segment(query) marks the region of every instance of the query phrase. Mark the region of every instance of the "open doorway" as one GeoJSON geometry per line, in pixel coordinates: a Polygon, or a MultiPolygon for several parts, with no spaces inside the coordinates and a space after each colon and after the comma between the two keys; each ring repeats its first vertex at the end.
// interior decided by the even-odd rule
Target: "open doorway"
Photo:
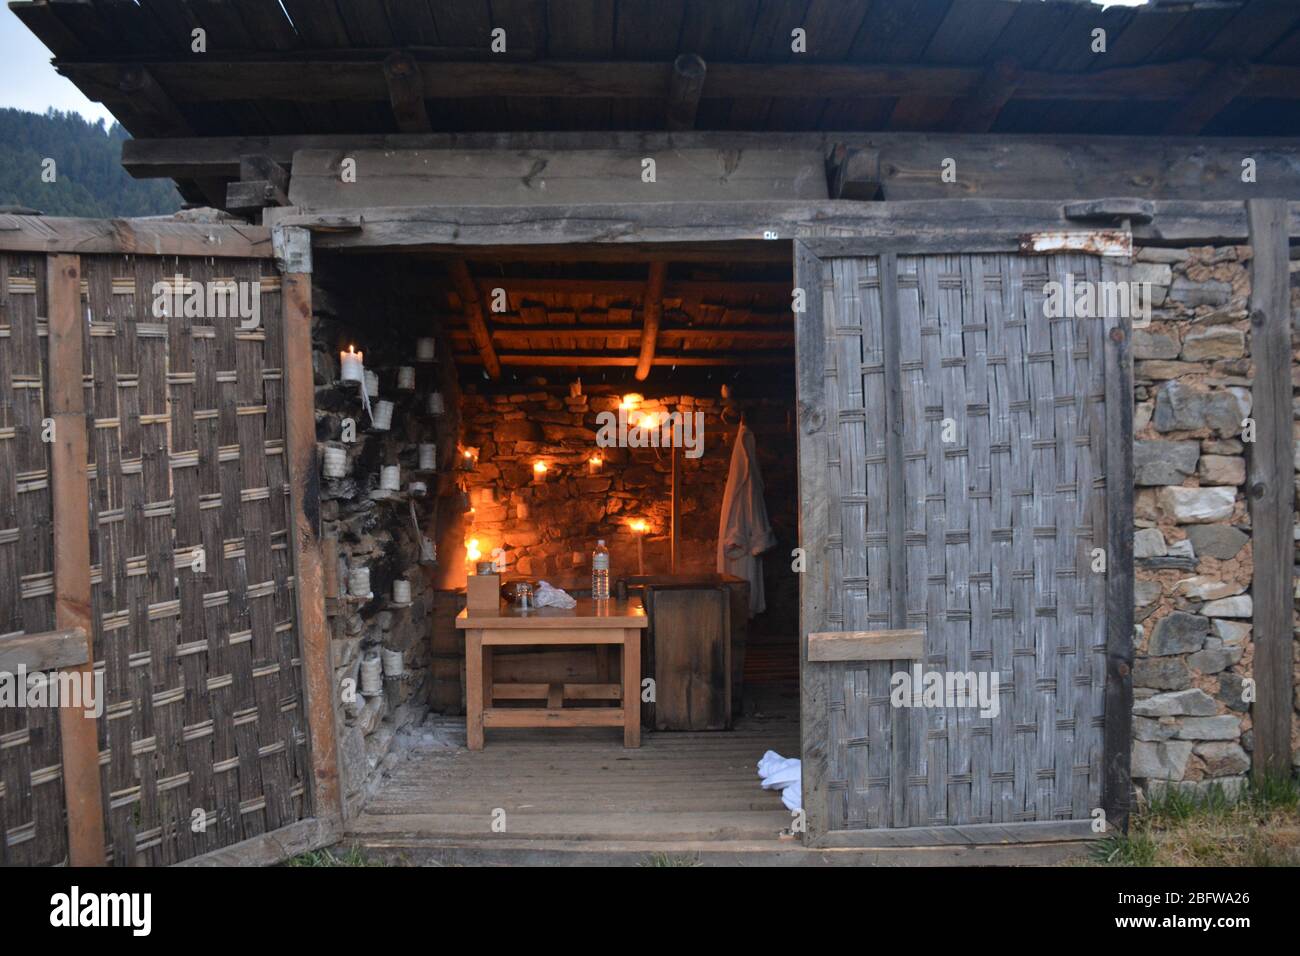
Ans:
{"type": "MultiPolygon", "coordinates": [[[[470,249],[455,257],[429,251],[322,256],[315,273],[318,436],[337,463],[321,484],[325,539],[334,544],[336,667],[361,688],[346,716],[344,752],[364,753],[368,779],[345,781],[358,838],[414,832],[433,842],[483,835],[494,808],[506,811],[508,832],[523,839],[694,840],[721,836],[773,841],[790,820],[779,793],[761,790],[755,766],[767,749],[798,757],[799,596],[790,552],[797,547],[798,501],[790,258],[720,245],[683,261],[590,253],[575,247],[519,252],[470,249]],[[613,590],[643,604],[650,619],[641,654],[644,747],[625,752],[617,732],[603,728],[490,730],[482,753],[465,750],[465,637],[454,621],[465,605],[465,584],[479,562],[495,562],[509,600],[516,582],[547,583],[579,599],[590,595],[593,551],[601,540],[609,550],[613,590]],[[770,533],[756,561],[718,564],[719,536],[735,444],[749,430],[770,533]],[[671,441],[601,436],[602,412],[639,426],[685,416],[698,425],[671,441]],[[341,354],[358,350],[371,377],[368,413],[358,384],[337,384],[341,354]],[[357,423],[355,443],[338,440],[348,418],[357,423]],[[647,356],[647,311],[658,328],[647,356]],[[385,679],[374,681],[375,654],[385,679]]],[[[612,665],[600,648],[523,648],[493,655],[494,708],[539,707],[533,697],[559,685],[565,710],[599,706],[576,688],[607,684],[612,665]]]]}

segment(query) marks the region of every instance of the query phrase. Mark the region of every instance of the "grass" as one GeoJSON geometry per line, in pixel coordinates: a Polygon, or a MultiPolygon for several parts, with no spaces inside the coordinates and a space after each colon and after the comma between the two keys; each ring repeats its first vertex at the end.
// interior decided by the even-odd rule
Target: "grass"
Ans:
{"type": "Polygon", "coordinates": [[[1094,844],[1093,862],[1101,865],[1124,866],[1300,866],[1300,782],[1292,778],[1276,778],[1250,784],[1235,800],[1216,784],[1197,794],[1170,788],[1161,789],[1132,815],[1128,834],[1113,834],[1094,844]]]}
{"type": "Polygon", "coordinates": [[[677,856],[665,853],[654,853],[637,865],[647,867],[697,867],[702,865],[699,859],[695,857],[677,856]]]}
{"type": "Polygon", "coordinates": [[[351,846],[346,848],[332,847],[304,853],[286,860],[283,865],[290,867],[370,867],[383,865],[367,860],[357,846],[351,846]]]}

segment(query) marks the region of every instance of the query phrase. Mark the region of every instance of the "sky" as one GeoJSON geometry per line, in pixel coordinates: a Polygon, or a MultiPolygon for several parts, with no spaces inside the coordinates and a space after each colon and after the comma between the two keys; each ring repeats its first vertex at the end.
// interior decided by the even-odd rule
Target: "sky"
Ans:
{"type": "Polygon", "coordinates": [[[58,74],[50,64],[51,53],[6,7],[0,8],[0,107],[9,107],[43,113],[48,107],[77,112],[93,122],[102,117],[108,125],[114,121],[112,115],[102,104],[91,102],[68,80],[58,74]]]}

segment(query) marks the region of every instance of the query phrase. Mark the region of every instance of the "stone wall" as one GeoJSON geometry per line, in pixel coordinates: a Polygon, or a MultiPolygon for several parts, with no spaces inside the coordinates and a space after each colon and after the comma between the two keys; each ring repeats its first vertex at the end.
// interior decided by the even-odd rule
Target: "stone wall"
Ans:
{"type": "Polygon", "coordinates": [[[1252,737],[1246,686],[1253,662],[1250,518],[1244,491],[1251,396],[1250,326],[1247,318],[1249,246],[1139,250],[1133,280],[1152,283],[1154,306],[1150,327],[1134,331],[1135,385],[1135,524],[1137,655],[1135,671],[1133,775],[1138,786],[1174,781],[1196,788],[1215,780],[1229,789],[1239,786],[1251,766],[1252,737]]]}
{"type": "MultiPolygon", "coordinates": [[[[633,415],[700,412],[704,415],[703,452],[699,458],[681,457],[678,572],[714,572],[721,502],[737,430],[737,413],[732,409],[724,422],[722,398],[706,396],[704,386],[668,394],[631,381],[570,388],[570,384],[535,379],[523,390],[465,391],[461,445],[479,449],[476,469],[464,475],[473,508],[465,532],[466,540],[475,539],[486,557],[500,547],[510,572],[535,578],[586,578],[597,539],[603,538],[610,550],[614,578],[637,573],[637,536],[630,522],[644,519],[649,530],[641,536],[645,573],[662,574],[670,570],[671,461],[669,449],[597,447],[597,413],[618,410],[621,395],[636,391],[645,398],[633,415]],[[548,466],[544,482],[535,481],[534,462],[548,466]],[[603,459],[598,472],[590,472],[587,461],[596,453],[603,459]]],[[[755,434],[769,516],[779,543],[764,560],[769,610],[754,626],[797,639],[798,582],[789,565],[797,528],[797,482],[793,420],[793,387],[788,375],[770,377],[744,413],[755,434]]]]}

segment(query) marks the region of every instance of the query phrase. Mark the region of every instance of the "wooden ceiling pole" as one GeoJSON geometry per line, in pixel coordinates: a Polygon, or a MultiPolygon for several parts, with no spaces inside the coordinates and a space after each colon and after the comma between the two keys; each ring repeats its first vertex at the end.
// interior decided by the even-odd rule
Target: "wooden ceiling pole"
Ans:
{"type": "Polygon", "coordinates": [[[1023,78],[1023,70],[1015,58],[1003,58],[994,63],[986,72],[971,96],[957,102],[950,113],[947,126],[962,133],[985,133],[992,129],[1000,113],[1014,95],[1023,78]]]}
{"type": "Polygon", "coordinates": [[[657,261],[650,264],[644,302],[644,323],[641,337],[640,352],[634,375],[636,381],[643,381],[647,378],[654,361],[662,315],[663,303],[663,293],[667,268],[667,261],[657,261]]]}
{"type": "Polygon", "coordinates": [[[401,133],[427,133],[432,131],[424,99],[423,81],[419,65],[411,55],[403,51],[395,51],[384,60],[383,69],[393,113],[401,133]]]}
{"type": "Polygon", "coordinates": [[[1194,91],[1165,123],[1163,133],[1171,135],[1196,135],[1238,95],[1249,85],[1254,75],[1253,69],[1247,62],[1231,61],[1219,65],[1207,74],[1194,91]]]}
{"type": "Polygon", "coordinates": [[[681,54],[674,60],[671,76],[666,111],[666,126],[667,130],[682,131],[694,129],[699,102],[702,95],[707,69],[704,59],[695,54],[681,54]]]}
{"type": "Polygon", "coordinates": [[[449,271],[458,294],[461,299],[467,323],[476,349],[482,361],[483,367],[491,379],[496,380],[501,377],[501,365],[492,342],[491,336],[488,330],[477,288],[463,259],[454,259],[449,262],[449,271]]]}

